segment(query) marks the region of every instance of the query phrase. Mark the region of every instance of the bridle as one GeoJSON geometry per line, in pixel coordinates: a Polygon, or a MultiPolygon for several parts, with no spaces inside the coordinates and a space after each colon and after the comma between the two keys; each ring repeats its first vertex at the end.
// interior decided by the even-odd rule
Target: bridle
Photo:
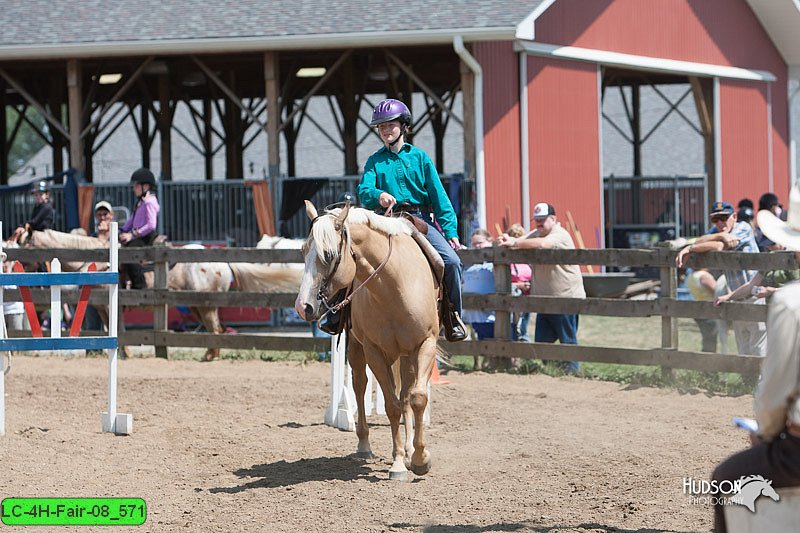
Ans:
{"type": "MultiPolygon", "coordinates": [[[[317,319],[320,321],[328,314],[335,314],[351,303],[354,296],[360,290],[382,270],[388,262],[392,252],[392,236],[388,235],[388,251],[386,256],[375,270],[362,282],[357,287],[353,288],[355,282],[355,277],[351,284],[346,290],[346,296],[341,302],[331,305],[329,301],[330,296],[326,296],[326,289],[340,266],[342,258],[348,251],[354,262],[357,261],[357,257],[352,247],[351,237],[347,225],[342,221],[340,245],[339,251],[328,273],[323,280],[320,286],[317,296],[327,310],[317,319]]],[[[311,223],[312,229],[315,222],[320,218],[330,214],[326,213],[325,214],[316,216],[311,223]]]]}

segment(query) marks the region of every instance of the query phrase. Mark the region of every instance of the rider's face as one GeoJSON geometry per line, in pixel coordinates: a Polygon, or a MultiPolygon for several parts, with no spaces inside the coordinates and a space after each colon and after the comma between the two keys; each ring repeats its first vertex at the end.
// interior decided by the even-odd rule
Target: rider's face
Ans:
{"type": "Polygon", "coordinates": [[[401,134],[401,125],[399,121],[390,121],[388,122],[382,123],[377,126],[378,131],[381,138],[384,143],[389,143],[395,141],[401,134]]]}

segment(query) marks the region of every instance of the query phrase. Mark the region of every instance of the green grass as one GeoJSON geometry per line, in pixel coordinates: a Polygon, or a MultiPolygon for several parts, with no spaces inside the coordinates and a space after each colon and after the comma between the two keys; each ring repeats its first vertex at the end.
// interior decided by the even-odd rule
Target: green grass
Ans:
{"type": "MultiPolygon", "coordinates": [[[[631,385],[672,388],[685,391],[702,390],[714,393],[731,394],[748,394],[752,392],[755,378],[732,373],[703,372],[690,370],[676,370],[663,374],[661,367],[653,366],[594,363],[581,363],[579,376],[589,379],[608,381],[631,385]]],[[[661,317],[639,318],[581,316],[579,330],[579,343],[586,346],[622,347],[647,349],[660,346],[661,336],[661,317]]],[[[277,361],[294,361],[302,364],[319,360],[316,352],[245,350],[222,350],[220,359],[229,361],[248,360],[277,361]]],[[[701,335],[692,319],[678,319],[680,350],[700,351],[701,335]]],[[[513,372],[524,374],[542,374],[556,377],[564,374],[557,365],[545,364],[538,360],[521,360],[518,367],[513,372]]],[[[169,348],[169,358],[176,360],[201,360],[205,350],[197,348],[169,348]]],[[[446,366],[468,373],[473,370],[473,358],[469,356],[452,355],[446,366]]],[[[137,347],[133,349],[134,357],[153,357],[153,347],[137,347]]],[[[732,331],[729,340],[729,353],[736,353],[732,331]]],[[[532,338],[534,325],[532,320],[529,333],[532,338]]]]}
{"type": "MultiPolygon", "coordinates": [[[[709,392],[735,395],[752,393],[755,382],[754,377],[731,373],[707,372],[680,369],[664,372],[659,366],[631,365],[581,362],[579,376],[589,379],[608,381],[632,385],[673,388],[680,390],[704,390],[709,392]]],[[[578,341],[581,345],[646,349],[659,347],[661,339],[661,317],[638,318],[618,317],[580,316],[578,341]]],[[[695,322],[690,319],[678,319],[679,349],[687,351],[700,351],[701,335],[695,322]]],[[[515,372],[526,374],[542,374],[561,377],[564,373],[558,366],[535,360],[521,360],[515,372]]],[[[472,371],[474,363],[473,356],[451,356],[451,365],[461,371],[472,371]]],[[[729,336],[729,353],[737,353],[732,331],[729,336]]],[[[532,320],[529,332],[532,339],[534,324],[532,320]]]]}

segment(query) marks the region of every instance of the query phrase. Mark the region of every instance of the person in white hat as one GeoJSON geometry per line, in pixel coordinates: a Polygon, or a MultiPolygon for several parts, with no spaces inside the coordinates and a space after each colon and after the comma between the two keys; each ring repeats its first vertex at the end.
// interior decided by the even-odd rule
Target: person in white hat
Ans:
{"type": "MultiPolygon", "coordinates": [[[[515,238],[503,233],[498,242],[500,246],[523,249],[576,249],[572,238],[557,220],[555,207],[548,203],[542,202],[534,206],[534,221],[537,229],[526,237],[515,238]]],[[[548,264],[532,264],[531,292],[535,296],[553,296],[565,298],[585,298],[586,296],[579,265],[548,264]]],[[[577,335],[579,320],[579,314],[560,314],[538,313],[536,317],[534,341],[553,343],[557,340],[562,344],[577,344],[577,335]]],[[[576,374],[580,368],[576,361],[568,361],[560,364],[566,373],[576,374]]]]}
{"type": "Polygon", "coordinates": [[[106,241],[108,240],[111,226],[110,225],[114,218],[113,208],[108,201],[98,201],[94,208],[95,230],[92,235],[106,241]]]}
{"type": "MultiPolygon", "coordinates": [[[[754,409],[758,428],[751,436],[752,447],[728,458],[714,470],[713,480],[739,480],[742,476],[759,475],[771,481],[774,488],[800,486],[800,377],[800,281],[793,281],[784,285],[775,292],[769,305],[767,323],[768,346],[754,400],[754,409]]],[[[793,252],[796,261],[800,266],[800,189],[796,184],[791,190],[788,216],[786,223],[768,209],[757,212],[758,226],[767,238],[793,252]]],[[[719,532],[727,531],[722,505],[715,505],[715,530],[719,532]]]]}

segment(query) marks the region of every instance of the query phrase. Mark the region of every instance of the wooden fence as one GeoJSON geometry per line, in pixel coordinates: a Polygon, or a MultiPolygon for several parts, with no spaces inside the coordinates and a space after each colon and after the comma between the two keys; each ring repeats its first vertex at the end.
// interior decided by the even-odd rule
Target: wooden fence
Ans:
{"type": "MultiPolygon", "coordinates": [[[[502,248],[459,251],[464,265],[488,261],[494,263],[495,293],[484,295],[464,295],[464,308],[496,310],[495,339],[449,343],[441,341],[442,347],[451,354],[651,365],[707,371],[758,373],[760,357],[686,351],[678,349],[677,318],[700,318],[755,321],[766,321],[766,306],[746,303],[728,303],[716,308],[712,302],[679,301],[676,297],[677,290],[676,252],[667,249],[513,250],[502,248]],[[602,298],[573,299],[551,297],[511,296],[511,263],[600,265],[639,267],[655,267],[660,270],[661,292],[657,299],[642,301],[602,298]],[[628,317],[662,316],[660,346],[646,349],[512,342],[509,313],[522,311],[628,317]]],[[[125,306],[150,306],[155,309],[153,330],[121,331],[120,342],[126,345],[153,345],[158,356],[167,357],[167,347],[185,347],[295,351],[323,351],[329,347],[328,339],[254,334],[224,335],[170,332],[167,328],[167,307],[177,305],[198,306],[293,307],[296,293],[269,294],[234,292],[223,293],[171,291],[166,288],[167,264],[178,262],[255,262],[260,263],[303,262],[298,250],[267,250],[248,248],[223,248],[199,250],[155,247],[137,249],[120,248],[120,263],[147,260],[155,262],[156,288],[148,290],[121,290],[119,304],[125,306]]],[[[732,269],[768,270],[797,268],[793,253],[750,254],[726,252],[690,255],[689,267],[703,266],[719,270],[732,269]]],[[[62,261],[104,261],[108,251],[7,249],[9,258],[29,262],[48,260],[56,256],[62,261]]],[[[49,302],[49,290],[32,290],[35,303],[49,302]]],[[[63,302],[77,302],[78,291],[63,291],[63,302]]],[[[102,303],[105,297],[102,288],[92,293],[91,302],[102,303]]],[[[19,299],[17,291],[7,290],[7,300],[19,299]]]]}

